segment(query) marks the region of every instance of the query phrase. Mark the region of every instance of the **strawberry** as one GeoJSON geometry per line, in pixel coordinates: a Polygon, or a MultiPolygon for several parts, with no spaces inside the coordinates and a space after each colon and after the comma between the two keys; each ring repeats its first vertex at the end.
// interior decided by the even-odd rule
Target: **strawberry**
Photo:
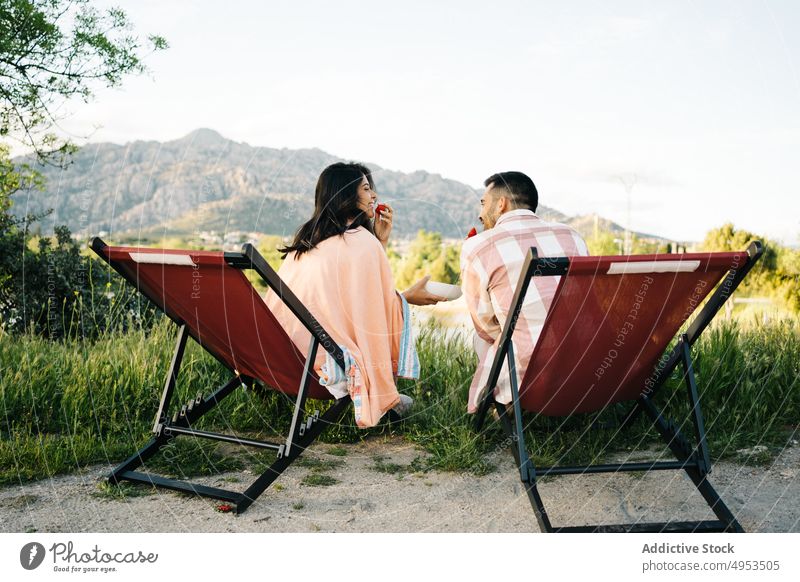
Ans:
{"type": "Polygon", "coordinates": [[[387,207],[385,204],[378,204],[375,210],[377,216],[380,217],[381,213],[385,211],[387,207]]]}
{"type": "Polygon", "coordinates": [[[466,238],[468,239],[476,235],[477,235],[477,231],[475,227],[472,227],[468,233],[466,238]]]}

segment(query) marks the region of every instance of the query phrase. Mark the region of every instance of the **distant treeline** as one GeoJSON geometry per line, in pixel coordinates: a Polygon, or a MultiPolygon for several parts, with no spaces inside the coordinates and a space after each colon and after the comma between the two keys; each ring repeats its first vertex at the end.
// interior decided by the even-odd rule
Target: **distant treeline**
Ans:
{"type": "MultiPolygon", "coordinates": [[[[0,212],[0,331],[11,333],[28,332],[54,338],[65,337],[95,337],[108,331],[121,331],[132,328],[148,328],[159,316],[153,307],[119,277],[74,240],[66,227],[57,227],[55,237],[49,238],[31,234],[32,218],[19,219],[0,212]]],[[[741,297],[756,297],[769,300],[774,308],[794,314],[800,312],[800,250],[788,248],[768,239],[726,224],[709,232],[698,250],[721,251],[745,249],[750,241],[760,239],[767,245],[764,257],[737,293],[741,297]]],[[[390,245],[388,256],[398,289],[405,289],[424,275],[431,275],[432,280],[459,284],[461,243],[447,243],[439,233],[420,230],[411,243],[390,245]]],[[[587,240],[591,254],[619,254],[619,240],[610,233],[600,232],[587,240]]],[[[259,250],[277,271],[282,259],[277,249],[285,243],[279,236],[263,236],[258,243],[259,250]]],[[[634,239],[631,241],[634,254],[667,252],[666,244],[634,239]]],[[[151,243],[164,248],[199,248],[195,241],[173,238],[151,243]]],[[[263,290],[264,284],[250,273],[252,282],[263,290]]]]}

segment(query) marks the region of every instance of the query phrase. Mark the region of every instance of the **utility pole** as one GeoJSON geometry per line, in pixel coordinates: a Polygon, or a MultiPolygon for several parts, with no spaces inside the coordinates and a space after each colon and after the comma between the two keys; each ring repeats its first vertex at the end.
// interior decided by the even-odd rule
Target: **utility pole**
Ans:
{"type": "Polygon", "coordinates": [[[637,175],[634,173],[619,175],[618,178],[625,188],[627,197],[627,212],[624,239],[623,254],[629,255],[632,251],[631,215],[631,196],[633,188],[637,181],[637,175]]]}

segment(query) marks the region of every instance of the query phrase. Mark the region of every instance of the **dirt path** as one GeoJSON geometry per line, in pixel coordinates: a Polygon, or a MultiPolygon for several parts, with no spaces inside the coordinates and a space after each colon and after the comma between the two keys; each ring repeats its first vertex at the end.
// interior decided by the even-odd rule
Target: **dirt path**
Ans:
{"type": "MultiPolygon", "coordinates": [[[[308,450],[306,466],[293,466],[242,515],[216,512],[214,500],[162,491],[114,500],[97,488],[112,466],[99,465],[86,472],[0,489],[0,531],[7,532],[380,532],[535,532],[539,530],[509,453],[504,452],[493,459],[498,469],[485,477],[441,472],[413,473],[407,465],[423,452],[398,438],[373,440],[333,450],[345,455],[331,455],[332,445],[320,444],[308,450]],[[309,476],[323,474],[337,481],[327,486],[312,486],[301,482],[309,476]],[[320,472],[313,459],[337,465],[320,472]]],[[[662,472],[644,477],[627,474],[547,478],[539,487],[554,524],[615,523],[634,520],[698,519],[712,516],[687,477],[677,472],[662,472]]],[[[722,463],[716,464],[710,480],[747,531],[800,532],[800,446],[785,449],[769,468],[722,463]]],[[[245,471],[195,481],[241,491],[255,476],[245,471]]]]}

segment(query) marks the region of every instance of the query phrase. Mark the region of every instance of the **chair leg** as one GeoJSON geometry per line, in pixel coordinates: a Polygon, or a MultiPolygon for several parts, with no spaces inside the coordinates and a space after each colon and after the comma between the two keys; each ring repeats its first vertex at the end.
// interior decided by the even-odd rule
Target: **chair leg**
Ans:
{"type": "Polygon", "coordinates": [[[145,463],[152,457],[170,440],[175,437],[169,436],[152,437],[144,447],[117,466],[109,475],[107,479],[110,484],[119,485],[125,478],[122,476],[145,463]]]}
{"type": "Polygon", "coordinates": [[[351,401],[348,396],[337,401],[324,413],[319,417],[318,421],[295,440],[289,454],[281,456],[254,482],[236,499],[236,513],[243,513],[265,489],[282,474],[282,472],[298,458],[328,426],[337,423],[347,409],[351,401]]]}
{"type": "MultiPolygon", "coordinates": [[[[525,489],[541,531],[548,533],[618,532],[640,533],[645,532],[719,532],[742,533],[743,529],[711,484],[693,456],[694,451],[673,424],[666,421],[658,410],[649,400],[644,400],[640,404],[672,451],[681,463],[677,468],[684,469],[716,516],[719,520],[679,521],[625,524],[606,524],[572,527],[553,527],[536,484],[536,471],[531,460],[527,456],[527,448],[524,441],[524,435],[517,432],[517,424],[510,419],[505,406],[494,403],[505,434],[511,441],[511,450],[518,468],[521,474],[521,481],[525,489]],[[526,452],[525,456],[521,459],[519,451],[521,445],[526,452]],[[523,463],[527,463],[529,470],[523,472],[523,463]],[[528,479],[522,476],[527,473],[528,479]]],[[[574,469],[590,470],[590,467],[575,467],[574,469]]],[[[609,472],[605,468],[596,472],[609,472]]],[[[573,467],[563,467],[560,469],[573,469],[573,467]]]]}
{"type": "MultiPolygon", "coordinates": [[[[124,475],[142,465],[159,452],[159,450],[178,435],[170,434],[168,428],[170,424],[166,422],[165,415],[161,423],[157,424],[154,430],[155,436],[143,447],[115,468],[108,477],[108,481],[113,484],[118,484],[123,480],[132,480],[124,475]]],[[[203,415],[215,406],[226,396],[242,383],[242,378],[237,375],[190,411],[183,411],[183,415],[176,420],[173,426],[188,427],[203,415]]],[[[162,402],[168,402],[169,398],[162,398],[162,402]]],[[[159,416],[166,411],[160,408],[159,416]]],[[[179,346],[181,341],[179,337],[179,346]]]]}
{"type": "Polygon", "coordinates": [[[697,460],[700,471],[704,475],[710,472],[711,466],[710,458],[705,431],[704,421],[702,412],[694,374],[691,356],[689,349],[688,337],[684,334],[682,338],[683,349],[682,350],[682,356],[684,371],[684,378],[687,390],[689,403],[694,427],[696,446],[693,455],[697,460]]]}
{"type": "Polygon", "coordinates": [[[684,469],[704,499],[720,521],[724,526],[724,531],[740,533],[744,531],[730,510],[725,504],[707,478],[707,471],[702,461],[698,462],[698,451],[692,448],[674,424],[666,421],[661,413],[647,397],[642,397],[639,401],[644,411],[654,424],[657,430],[678,460],[684,463],[684,469]]]}
{"type": "Polygon", "coordinates": [[[181,364],[187,340],[189,336],[186,324],[181,323],[180,325],[172,360],[166,376],[164,387],[158,410],[155,418],[152,432],[157,434],[159,425],[167,421],[167,414],[176,383],[178,374],[181,364]]]}
{"type": "MultiPolygon", "coordinates": [[[[521,445],[522,450],[527,450],[524,441],[524,435],[517,433],[515,424],[508,416],[507,409],[502,405],[495,403],[496,409],[505,434],[511,441],[511,450],[521,475],[525,473],[529,476],[527,478],[521,477],[521,481],[525,489],[534,512],[541,531],[549,533],[553,531],[553,529],[537,487],[535,475],[535,470],[531,471],[524,471],[522,462],[519,451],[521,445]]],[[[527,459],[526,464],[533,468],[532,460],[527,459]]]]}
{"type": "Polygon", "coordinates": [[[117,484],[123,480],[132,481],[222,500],[234,504],[238,513],[243,512],[319,435],[329,425],[339,420],[350,402],[349,397],[338,400],[321,418],[316,414],[307,423],[301,421],[311,375],[311,370],[318,346],[317,338],[312,338],[296,400],[289,435],[283,445],[193,429],[192,425],[239,386],[253,381],[252,378],[237,375],[206,399],[199,397],[185,406],[175,416],[171,422],[167,420],[166,411],[173,393],[188,333],[185,326],[181,326],[173,358],[168,373],[154,428],[155,436],[142,449],[119,465],[108,477],[109,482],[117,484]],[[277,451],[278,458],[261,476],[242,493],[167,478],[157,475],[135,471],[172,439],[181,434],[277,451]]]}
{"type": "Polygon", "coordinates": [[[701,475],[697,468],[686,468],[687,473],[694,483],[698,490],[714,513],[725,526],[724,531],[731,533],[744,533],[744,530],[733,514],[723,501],[714,488],[708,480],[706,475],[701,475]]]}
{"type": "Polygon", "coordinates": [[[312,336],[310,341],[301,381],[296,399],[291,423],[285,446],[285,454],[290,456],[295,442],[302,434],[304,427],[302,427],[301,420],[307,395],[308,386],[310,381],[318,346],[318,340],[312,336]]]}
{"type": "MultiPolygon", "coordinates": [[[[181,432],[171,432],[170,426],[166,426],[139,451],[120,464],[108,477],[108,481],[114,484],[128,481],[165,488],[181,492],[225,501],[234,505],[236,513],[243,513],[263,492],[276,479],[302,454],[327,427],[339,421],[350,404],[350,398],[346,397],[337,401],[296,439],[287,454],[282,453],[287,447],[232,438],[228,439],[243,444],[255,444],[278,450],[278,458],[243,492],[231,491],[163,477],[155,474],[140,472],[133,470],[144,463],[181,432]]],[[[214,399],[214,405],[230,392],[222,392],[235,381],[237,386],[241,383],[236,377],[232,382],[222,388],[205,402],[214,399]]],[[[189,419],[179,427],[175,424],[174,429],[179,428],[187,434],[195,431],[183,428],[196,419],[189,419]]],[[[196,431],[198,436],[222,436],[196,431]]]]}

